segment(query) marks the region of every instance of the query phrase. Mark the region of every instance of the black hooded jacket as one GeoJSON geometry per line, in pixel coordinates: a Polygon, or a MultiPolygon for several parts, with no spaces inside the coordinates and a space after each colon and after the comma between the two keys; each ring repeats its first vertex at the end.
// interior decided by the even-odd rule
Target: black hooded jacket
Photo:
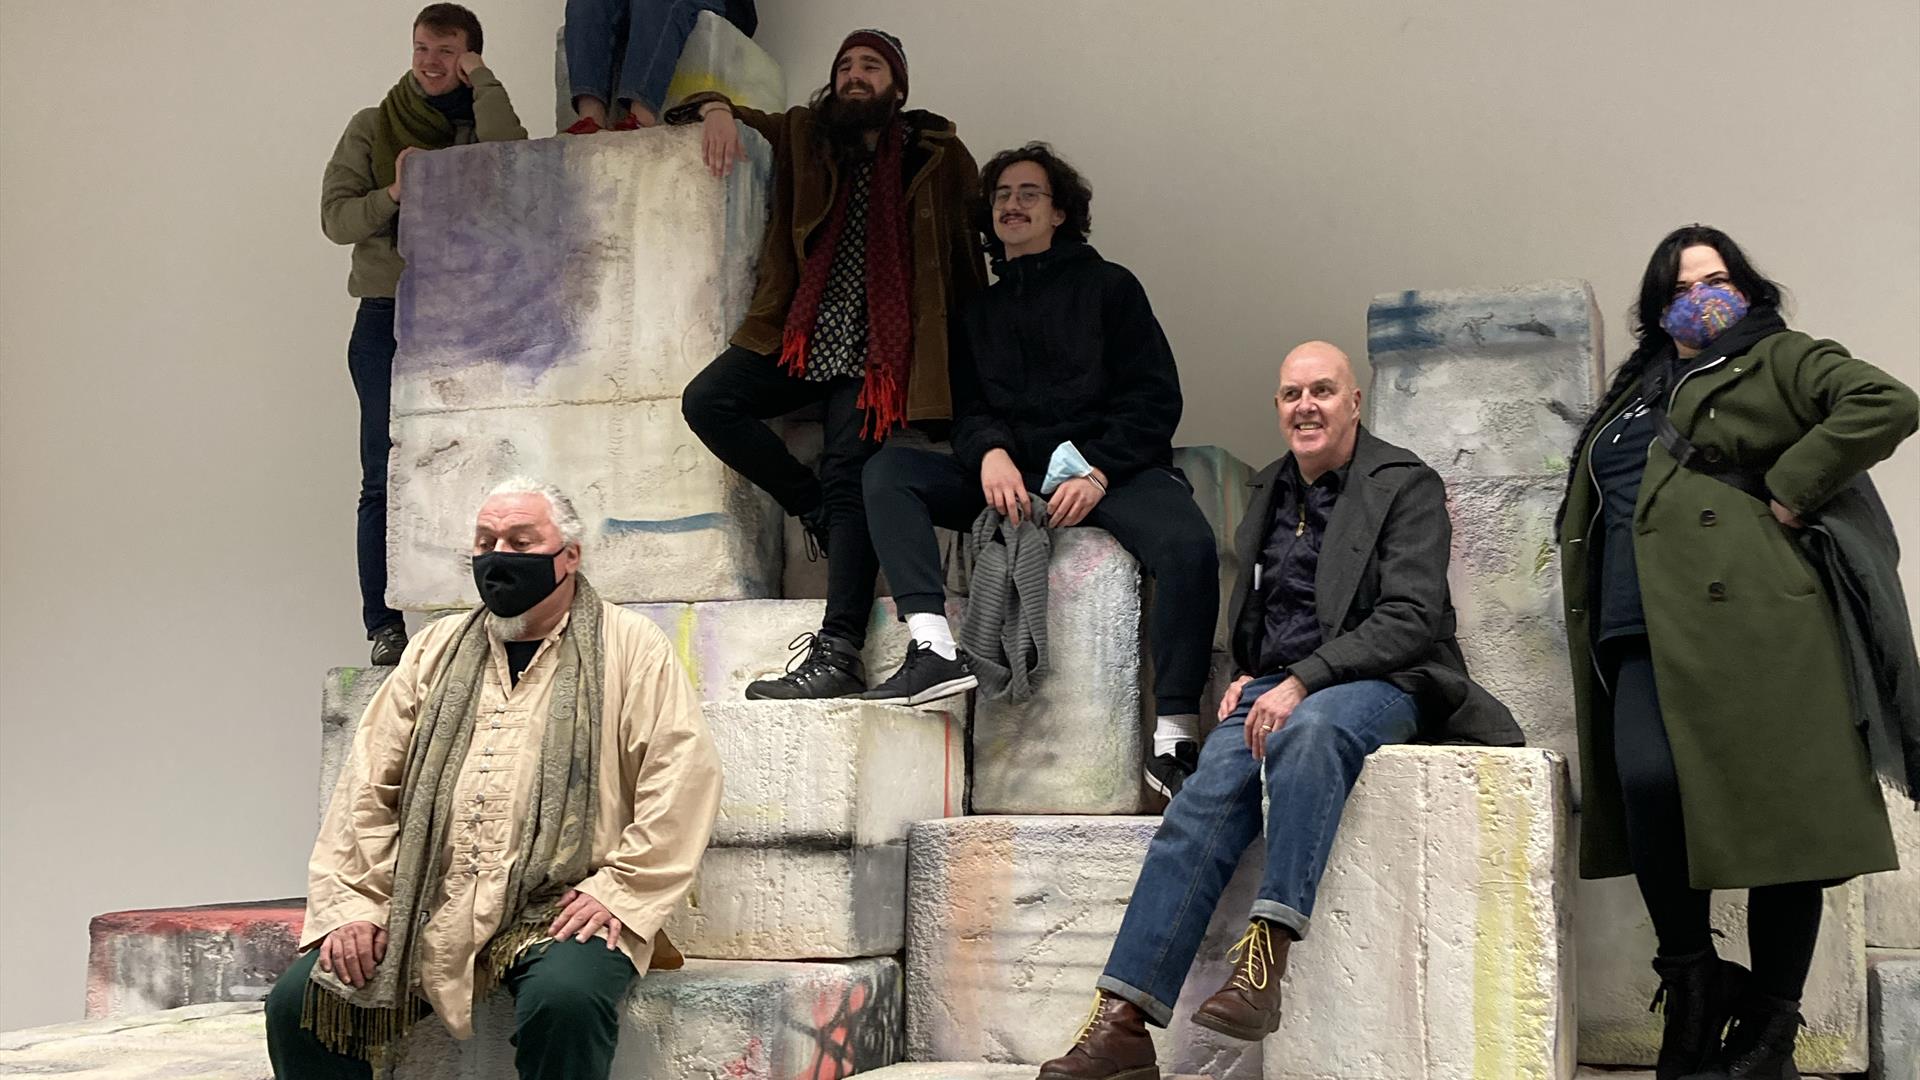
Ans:
{"type": "Polygon", "coordinates": [[[1175,360],[1140,283],[1126,268],[1105,260],[1085,242],[1066,242],[1039,253],[994,264],[998,281],[974,298],[963,313],[951,365],[955,454],[975,472],[990,449],[1004,448],[1036,491],[1057,445],[1068,440],[1114,484],[1150,466],[1171,467],[1172,439],[1183,409],[1175,360]]]}

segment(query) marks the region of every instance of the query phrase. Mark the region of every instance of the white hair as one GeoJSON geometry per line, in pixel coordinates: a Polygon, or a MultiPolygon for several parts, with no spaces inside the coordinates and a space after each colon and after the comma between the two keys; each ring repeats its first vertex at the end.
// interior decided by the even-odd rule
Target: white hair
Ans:
{"type": "Polygon", "coordinates": [[[529,494],[542,496],[549,505],[551,517],[565,544],[580,544],[584,533],[584,527],[571,501],[566,494],[554,485],[526,475],[516,475],[497,484],[488,494],[488,498],[504,495],[529,494]]]}

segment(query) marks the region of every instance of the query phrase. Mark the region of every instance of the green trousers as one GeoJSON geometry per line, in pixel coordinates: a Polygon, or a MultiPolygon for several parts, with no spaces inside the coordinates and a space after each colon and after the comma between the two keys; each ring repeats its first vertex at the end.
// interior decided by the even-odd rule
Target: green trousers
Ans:
{"type": "MultiPolygon", "coordinates": [[[[535,947],[507,972],[505,981],[515,1000],[515,1064],[521,1080],[608,1080],[618,1037],[619,1007],[635,972],[630,960],[598,939],[583,943],[568,940],[535,947]]],[[[270,1060],[276,1080],[370,1080],[373,1072],[368,1062],[327,1049],[312,1032],[301,1026],[302,1007],[318,948],[303,954],[277,982],[265,1001],[265,1017],[270,1060]]]]}

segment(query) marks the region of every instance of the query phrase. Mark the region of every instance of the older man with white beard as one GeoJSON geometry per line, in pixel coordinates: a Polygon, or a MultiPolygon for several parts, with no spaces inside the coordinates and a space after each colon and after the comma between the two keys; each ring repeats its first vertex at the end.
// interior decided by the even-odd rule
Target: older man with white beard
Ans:
{"type": "Polygon", "coordinates": [[[516,1066],[526,1080],[606,1080],[617,1040],[619,1003],[635,973],[679,963],[660,928],[686,892],[712,829],[722,784],[717,756],[689,682],[664,634],[650,620],[602,601],[581,573],[581,524],[568,499],[550,485],[522,478],[497,486],[478,510],[471,557],[482,606],[435,622],[413,641],[365,712],[312,853],[301,958],[277,983],[266,1004],[269,1052],[279,1080],[367,1078],[417,1019],[435,1012],[456,1038],[471,1037],[473,1004],[502,984],[516,997],[516,1066]]]}

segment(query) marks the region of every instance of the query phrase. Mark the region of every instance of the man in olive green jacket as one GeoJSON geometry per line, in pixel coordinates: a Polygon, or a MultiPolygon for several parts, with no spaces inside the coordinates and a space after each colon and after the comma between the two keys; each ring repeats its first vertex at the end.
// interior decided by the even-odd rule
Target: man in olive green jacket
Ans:
{"type": "Polygon", "coordinates": [[[391,368],[396,346],[394,331],[395,293],[404,265],[396,246],[404,162],[413,152],[482,141],[526,139],[505,89],[481,59],[482,29],[474,13],[455,3],[434,3],[422,10],[412,26],[412,65],[379,105],[361,110],[351,119],[324,172],[320,221],[328,240],[354,246],[347,292],[361,301],[348,349],[349,368],[360,403],[360,456],[362,479],[358,505],[357,554],[363,617],[375,665],[396,664],[407,639],[401,614],[386,604],[386,496],[391,368]]]}
{"type": "MultiPolygon", "coordinates": [[[[1682,467],[1659,441],[1650,445],[1635,512],[1634,555],[1662,713],[1682,791],[1687,863],[1695,889],[1742,888],[1780,882],[1827,882],[1894,868],[1898,862],[1880,792],[1849,708],[1850,680],[1838,628],[1814,570],[1788,533],[1801,519],[1814,520],[1827,501],[1916,430],[1915,392],[1833,343],[1785,329],[1687,375],[1670,393],[1667,410],[1674,425],[1712,463],[1772,462],[1763,479],[1780,511],[1710,474],[1682,467]]],[[[1610,691],[1594,659],[1592,601],[1597,494],[1583,458],[1570,486],[1559,537],[1583,776],[1581,874],[1590,878],[1629,874],[1624,802],[1615,758],[1610,691]]]]}

